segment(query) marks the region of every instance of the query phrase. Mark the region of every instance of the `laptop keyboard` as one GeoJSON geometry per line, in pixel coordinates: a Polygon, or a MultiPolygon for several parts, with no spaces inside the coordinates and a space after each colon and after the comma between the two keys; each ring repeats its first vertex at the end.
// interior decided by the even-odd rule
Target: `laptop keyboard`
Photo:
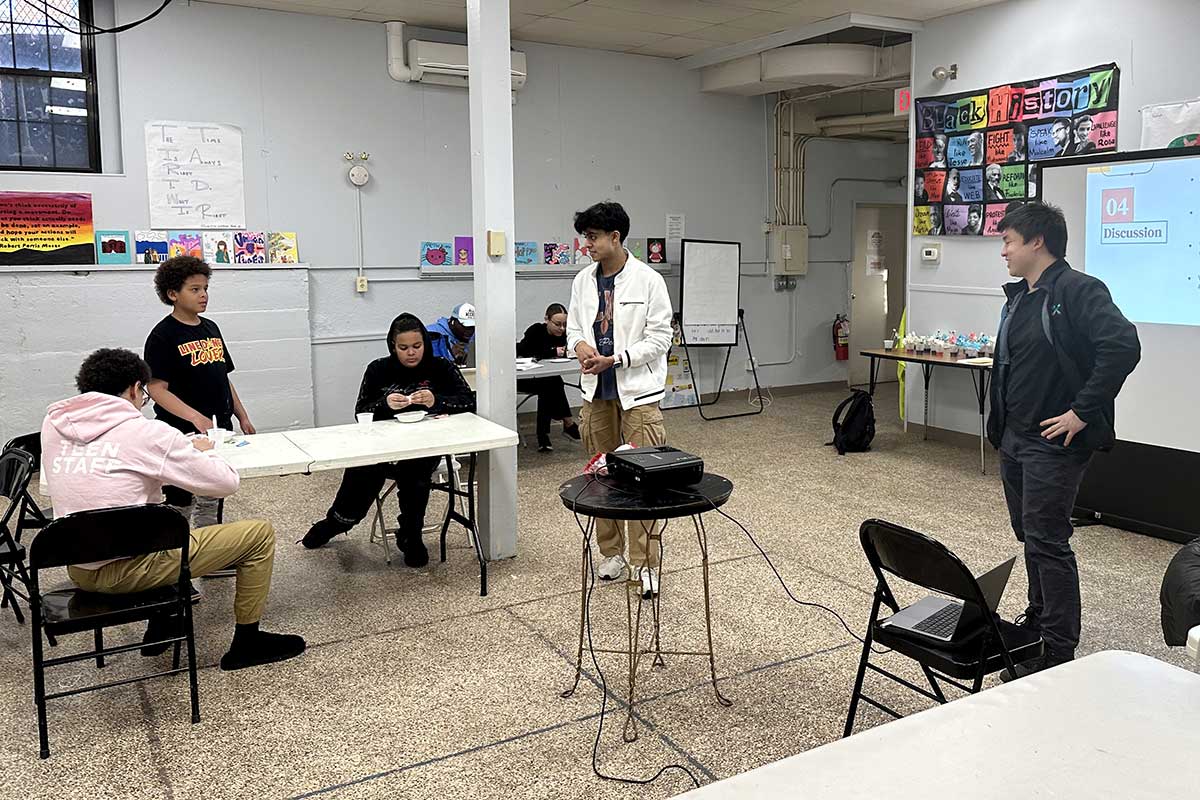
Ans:
{"type": "Polygon", "coordinates": [[[962,606],[957,604],[947,606],[913,626],[915,630],[935,637],[948,638],[952,636],[958,624],[962,611],[962,606]]]}

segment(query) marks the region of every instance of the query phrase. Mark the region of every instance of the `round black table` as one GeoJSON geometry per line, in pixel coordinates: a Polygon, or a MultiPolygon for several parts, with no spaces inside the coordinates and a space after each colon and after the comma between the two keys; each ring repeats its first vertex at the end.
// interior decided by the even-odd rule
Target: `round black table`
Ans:
{"type": "Polygon", "coordinates": [[[733,492],[733,484],[722,476],[706,473],[697,484],[676,489],[643,490],[608,478],[585,475],[571,479],[560,486],[559,496],[566,509],[589,519],[583,531],[581,563],[581,595],[579,635],[574,683],[560,695],[566,699],[572,696],[580,682],[586,628],[589,624],[590,579],[594,581],[590,544],[594,536],[596,519],[640,521],[648,539],[647,554],[652,542],[658,542],[661,577],[662,537],[669,520],[691,517],[701,555],[707,638],[707,649],[698,651],[665,650],[661,649],[659,594],[652,597],[653,638],[649,648],[640,646],[641,583],[634,570],[638,565],[630,565],[626,588],[628,647],[623,649],[588,647],[595,653],[627,654],[629,663],[627,717],[622,738],[629,742],[637,739],[634,709],[638,661],[641,655],[653,655],[653,666],[665,666],[663,655],[706,656],[709,660],[711,681],[718,704],[729,706],[732,702],[723,696],[717,683],[713,642],[707,534],[702,514],[718,509],[727,502],[733,492]]]}
{"type": "Polygon", "coordinates": [[[560,498],[567,509],[588,517],[622,520],[669,519],[692,516],[714,510],[727,502],[733,491],[733,484],[726,478],[706,472],[698,484],[671,490],[645,491],[604,478],[596,479],[589,475],[581,475],[561,485],[559,491],[560,498]]]}

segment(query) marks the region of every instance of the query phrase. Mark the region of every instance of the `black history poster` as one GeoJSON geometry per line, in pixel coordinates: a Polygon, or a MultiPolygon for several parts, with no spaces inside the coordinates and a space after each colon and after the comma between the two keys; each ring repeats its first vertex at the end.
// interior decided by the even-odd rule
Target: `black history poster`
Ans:
{"type": "Polygon", "coordinates": [[[1009,203],[1039,198],[1039,164],[1047,159],[1116,150],[1119,70],[1115,63],[1050,78],[1011,84],[970,92],[915,100],[916,128],[913,234],[918,235],[994,235],[1009,203]]]}

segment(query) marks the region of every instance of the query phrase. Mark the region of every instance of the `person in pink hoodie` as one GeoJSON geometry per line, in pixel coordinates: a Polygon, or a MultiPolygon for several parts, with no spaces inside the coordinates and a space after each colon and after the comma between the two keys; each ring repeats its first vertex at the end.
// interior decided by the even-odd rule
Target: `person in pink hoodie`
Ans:
{"type": "MultiPolygon", "coordinates": [[[[181,487],[200,496],[226,497],[237,490],[240,476],[212,450],[212,442],[203,438],[189,438],[166,423],[146,418],[141,412],[151,374],[148,364],[131,351],[101,348],[86,358],[75,380],[80,394],[49,406],[42,428],[43,467],[56,518],[82,511],[162,502],[163,484],[181,487]]],[[[249,520],[192,529],[189,550],[191,574],[197,577],[225,568],[237,569],[234,606],[236,623],[232,644],[220,663],[222,670],[233,670],[293,658],[306,648],[302,637],[269,633],[259,629],[268,594],[274,556],[274,529],[268,520],[249,520]]],[[[119,594],[143,591],[178,582],[179,557],[171,551],[136,557],[67,567],[70,578],[85,591],[119,594]]],[[[182,633],[180,616],[163,616],[150,619],[144,642],[182,633]]],[[[169,645],[142,647],[142,655],[151,656],[165,652],[169,645]]]]}

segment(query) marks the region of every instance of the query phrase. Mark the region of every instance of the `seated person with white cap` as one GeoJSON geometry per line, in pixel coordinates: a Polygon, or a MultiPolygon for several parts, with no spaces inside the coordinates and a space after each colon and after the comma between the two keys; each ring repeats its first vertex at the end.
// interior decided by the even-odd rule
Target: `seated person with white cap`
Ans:
{"type": "Polygon", "coordinates": [[[474,337],[475,329],[475,309],[472,304],[464,302],[454,307],[448,317],[443,317],[428,326],[433,354],[451,361],[460,366],[465,365],[468,357],[468,347],[474,337]]]}

